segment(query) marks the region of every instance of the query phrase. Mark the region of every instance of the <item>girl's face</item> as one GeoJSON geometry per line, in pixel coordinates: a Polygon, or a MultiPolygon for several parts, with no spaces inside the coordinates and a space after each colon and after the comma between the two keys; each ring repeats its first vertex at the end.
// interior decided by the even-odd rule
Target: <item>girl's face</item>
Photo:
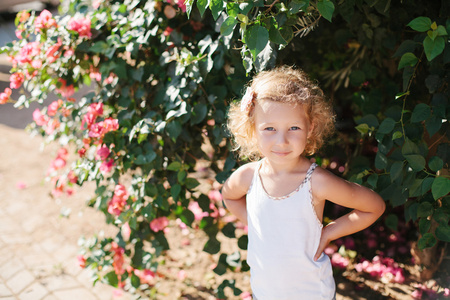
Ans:
{"type": "Polygon", "coordinates": [[[259,150],[263,156],[273,162],[282,164],[294,162],[303,154],[308,138],[313,127],[306,114],[302,105],[295,105],[267,100],[257,103],[255,107],[255,134],[257,141],[259,150]]]}

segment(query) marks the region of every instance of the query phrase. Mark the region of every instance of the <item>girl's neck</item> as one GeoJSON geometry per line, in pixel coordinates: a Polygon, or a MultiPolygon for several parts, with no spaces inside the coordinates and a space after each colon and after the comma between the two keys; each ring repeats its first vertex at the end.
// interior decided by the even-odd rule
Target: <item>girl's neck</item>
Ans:
{"type": "Polygon", "coordinates": [[[299,156],[297,161],[291,161],[287,163],[283,164],[270,162],[272,161],[268,160],[270,159],[264,158],[262,169],[263,168],[264,173],[269,174],[278,175],[294,173],[301,171],[310,167],[310,163],[309,160],[302,156],[299,156]]]}

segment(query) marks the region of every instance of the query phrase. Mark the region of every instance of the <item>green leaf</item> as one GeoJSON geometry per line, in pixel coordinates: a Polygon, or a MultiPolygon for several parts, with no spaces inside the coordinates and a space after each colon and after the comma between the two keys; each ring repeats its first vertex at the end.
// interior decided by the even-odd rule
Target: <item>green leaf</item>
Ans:
{"type": "Polygon", "coordinates": [[[210,1],[209,6],[213,16],[214,20],[218,20],[217,19],[224,8],[224,1],[220,0],[208,0],[210,1]]]}
{"type": "Polygon", "coordinates": [[[171,194],[171,195],[175,201],[179,199],[178,198],[182,189],[181,185],[180,184],[176,184],[172,186],[170,190],[171,194]]]}
{"type": "Polygon", "coordinates": [[[179,171],[182,165],[180,162],[176,161],[173,162],[168,165],[167,170],[174,171],[179,171]]]}
{"type": "Polygon", "coordinates": [[[423,121],[429,118],[431,114],[431,107],[424,103],[420,103],[416,105],[413,111],[411,118],[411,122],[415,123],[423,121]]]}
{"type": "Polygon", "coordinates": [[[438,132],[442,125],[442,119],[434,115],[432,117],[427,120],[426,121],[425,123],[427,131],[431,138],[435,133],[437,133],[438,132]]]}
{"type": "MultiPolygon", "coordinates": [[[[283,45],[287,45],[288,43],[284,38],[283,36],[277,27],[273,24],[270,26],[269,33],[269,39],[274,43],[283,45]]],[[[274,23],[276,22],[275,20],[274,23]]]]}
{"type": "Polygon", "coordinates": [[[226,237],[230,238],[234,238],[236,237],[235,232],[235,225],[232,223],[228,223],[222,228],[222,232],[226,237]]]}
{"type": "Polygon", "coordinates": [[[417,145],[407,138],[402,148],[402,153],[405,157],[405,155],[414,154],[419,154],[419,147],[418,149],[417,145]]]}
{"type": "Polygon", "coordinates": [[[331,22],[332,18],[335,8],[334,4],[329,0],[319,0],[318,4],[317,2],[317,7],[321,15],[330,22],[331,22]]]}
{"type": "Polygon", "coordinates": [[[439,36],[443,36],[448,35],[447,31],[444,26],[440,25],[436,28],[438,29],[436,30],[439,36]]]}
{"type": "Polygon", "coordinates": [[[428,61],[434,60],[433,59],[442,53],[445,47],[445,40],[444,38],[440,36],[433,40],[428,36],[423,40],[424,50],[428,61]]]}
{"type": "Polygon", "coordinates": [[[413,67],[417,64],[418,60],[418,58],[412,53],[408,52],[404,54],[403,54],[401,58],[398,67],[398,71],[406,66],[410,66],[413,67]]]}
{"type": "Polygon", "coordinates": [[[421,218],[419,221],[419,231],[422,235],[428,232],[431,226],[431,221],[426,218],[421,218]]]}
{"type": "Polygon", "coordinates": [[[432,194],[434,199],[436,200],[442,197],[447,195],[450,191],[450,179],[449,179],[445,177],[436,177],[433,182],[431,188],[432,194]]]}
{"type": "Polygon", "coordinates": [[[434,210],[433,205],[429,202],[424,202],[419,205],[417,213],[417,216],[421,218],[426,218],[432,215],[434,210]]]}
{"type": "Polygon", "coordinates": [[[241,236],[238,240],[238,244],[237,242],[239,248],[243,250],[247,250],[248,244],[248,236],[246,235],[241,236]]]}
{"type": "Polygon", "coordinates": [[[209,5],[209,1],[211,0],[197,0],[197,7],[202,17],[206,9],[209,5]]]}
{"type": "Polygon", "coordinates": [[[186,188],[190,190],[191,190],[195,188],[200,184],[197,179],[189,177],[190,178],[186,178],[186,188]]]}
{"type": "Polygon", "coordinates": [[[90,51],[96,53],[105,53],[108,48],[109,50],[109,47],[107,43],[103,41],[98,41],[89,48],[90,51]]]}
{"type": "Polygon", "coordinates": [[[436,172],[442,169],[444,164],[441,158],[437,156],[432,156],[434,157],[431,157],[428,163],[429,168],[433,171],[436,172]]]}
{"type": "Polygon", "coordinates": [[[360,124],[355,127],[356,130],[360,132],[360,133],[364,135],[368,133],[369,129],[369,128],[368,124],[362,123],[364,124],[360,124]]]}
{"type": "Polygon", "coordinates": [[[387,134],[391,132],[394,128],[396,123],[392,118],[386,118],[380,125],[378,129],[378,132],[383,134],[387,134]]]}
{"type": "Polygon", "coordinates": [[[221,34],[225,36],[227,36],[233,33],[235,27],[238,22],[235,17],[228,16],[226,20],[222,23],[220,30],[221,34]]]}
{"type": "Polygon", "coordinates": [[[393,163],[390,169],[390,172],[391,182],[393,182],[402,174],[403,168],[403,161],[397,161],[393,163]]]}
{"type": "Polygon", "coordinates": [[[430,18],[426,17],[417,17],[409,23],[406,25],[412,28],[414,30],[420,32],[425,32],[431,29],[431,26],[432,22],[430,18]]]}
{"type": "Polygon", "coordinates": [[[418,243],[418,247],[421,251],[422,250],[426,248],[433,247],[437,242],[436,238],[430,233],[426,233],[419,239],[418,243]]]}
{"type": "Polygon", "coordinates": [[[435,179],[436,178],[431,177],[427,177],[423,179],[421,190],[421,194],[424,195],[428,193],[431,189],[433,183],[435,179]]]}
{"type": "Polygon", "coordinates": [[[213,237],[208,240],[203,249],[203,251],[204,251],[210,254],[215,254],[219,252],[221,247],[221,243],[214,237],[213,237]]]}
{"type": "Polygon", "coordinates": [[[402,132],[398,131],[395,131],[392,136],[392,140],[394,140],[402,137],[403,136],[402,132]]]}
{"type": "Polygon", "coordinates": [[[200,103],[196,105],[195,105],[192,112],[191,120],[190,120],[192,125],[194,125],[199,123],[202,121],[203,121],[207,114],[207,106],[204,104],[200,103]]]}
{"type": "Polygon", "coordinates": [[[375,166],[376,168],[381,170],[386,168],[387,166],[387,157],[379,151],[378,151],[375,158],[375,166]]]}
{"type": "Polygon", "coordinates": [[[398,219],[397,215],[393,214],[390,214],[386,217],[385,222],[386,226],[390,229],[395,232],[398,231],[398,219]]]}
{"type": "Polygon", "coordinates": [[[255,60],[257,56],[260,52],[264,50],[269,41],[269,34],[266,28],[263,27],[259,25],[252,25],[245,33],[245,40],[248,47],[252,55],[253,60],[255,60]]]}
{"type": "Polygon", "coordinates": [[[425,168],[426,162],[424,157],[418,154],[408,154],[410,155],[405,155],[405,157],[412,169],[417,172],[422,170],[425,168]]]}
{"type": "Polygon", "coordinates": [[[435,233],[437,238],[442,241],[449,242],[450,242],[450,226],[447,224],[443,225],[439,225],[441,226],[437,227],[435,233]]]}

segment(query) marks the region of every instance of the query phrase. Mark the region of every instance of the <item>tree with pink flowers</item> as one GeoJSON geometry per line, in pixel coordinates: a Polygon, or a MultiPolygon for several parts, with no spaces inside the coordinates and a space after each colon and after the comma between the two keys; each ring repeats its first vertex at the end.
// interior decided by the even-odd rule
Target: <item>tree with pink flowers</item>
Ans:
{"type": "MultiPolygon", "coordinates": [[[[93,270],[96,279],[144,298],[156,294],[158,260],[170,247],[166,237],[167,228],[173,226],[204,231],[208,238],[203,251],[221,255],[214,270],[218,275],[249,271],[243,255],[247,246],[246,229],[227,213],[221,202],[220,185],[239,164],[231,149],[225,126],[228,103],[242,96],[243,88],[253,73],[282,64],[297,65],[316,78],[334,105],[338,118],[338,132],[321,152],[310,158],[332,172],[377,191],[388,204],[387,212],[372,230],[332,243],[327,251],[337,272],[351,268],[365,276],[384,282],[404,282],[406,274],[395,259],[412,260],[421,267],[424,281],[437,274],[448,252],[450,204],[448,117],[450,111],[448,82],[450,58],[449,34],[450,30],[449,8],[445,1],[396,3],[389,1],[280,0],[268,1],[133,0],[91,1],[73,0],[59,16],[45,10],[41,12],[22,11],[16,17],[16,39],[1,49],[11,59],[10,87],[0,93],[0,104],[12,102],[17,108],[28,107],[31,102],[42,102],[52,93],[59,99],[34,111],[30,130],[61,146],[47,173],[54,186],[52,193],[55,197],[73,193],[87,182],[94,182],[97,188],[88,205],[104,213],[107,222],[117,227],[116,236],[85,239],[78,259],[81,266],[93,270]],[[226,254],[220,245],[222,237],[236,240],[239,250],[226,254]],[[28,91],[13,100],[11,90],[28,91]],[[88,92],[74,98],[77,91],[88,92]],[[77,158],[71,161],[69,151],[77,158]]],[[[215,290],[219,299],[231,294],[248,300],[251,296],[232,280],[224,280],[215,290]]],[[[431,292],[422,285],[416,288],[415,296],[430,294],[448,297],[449,290],[437,288],[431,292]]],[[[326,207],[326,223],[339,212],[337,207],[326,207]]]]}

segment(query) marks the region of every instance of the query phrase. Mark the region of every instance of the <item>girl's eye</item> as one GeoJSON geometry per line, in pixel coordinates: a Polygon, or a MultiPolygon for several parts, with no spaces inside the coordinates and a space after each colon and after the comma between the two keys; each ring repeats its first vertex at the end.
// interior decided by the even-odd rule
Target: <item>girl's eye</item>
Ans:
{"type": "Polygon", "coordinates": [[[274,131],[276,130],[272,127],[267,127],[263,130],[268,131],[274,131]]]}
{"type": "Polygon", "coordinates": [[[300,130],[300,127],[296,126],[293,126],[289,129],[292,130],[300,130]]]}

